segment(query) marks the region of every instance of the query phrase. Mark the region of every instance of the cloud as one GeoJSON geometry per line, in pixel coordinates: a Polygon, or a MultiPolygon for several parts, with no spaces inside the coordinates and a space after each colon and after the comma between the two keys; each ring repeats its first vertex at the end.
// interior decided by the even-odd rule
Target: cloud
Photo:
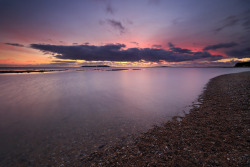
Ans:
{"type": "Polygon", "coordinates": [[[234,42],[229,42],[231,43],[221,43],[213,45],[209,45],[204,48],[203,50],[205,51],[210,50],[214,50],[224,48],[230,48],[238,45],[238,44],[234,42]]]}
{"type": "Polygon", "coordinates": [[[175,47],[175,45],[171,43],[169,43],[170,50],[176,53],[185,53],[192,54],[192,51],[188,49],[184,49],[177,47],[175,47]]]}
{"type": "Polygon", "coordinates": [[[244,19],[244,23],[243,21],[242,25],[247,31],[250,31],[250,18],[249,17],[245,17],[244,19]]]}
{"type": "Polygon", "coordinates": [[[111,14],[113,15],[115,12],[115,10],[111,4],[111,1],[109,0],[94,0],[101,3],[103,3],[107,6],[106,7],[105,9],[106,13],[111,14]]]}
{"type": "Polygon", "coordinates": [[[46,64],[43,65],[48,66],[54,66],[52,67],[58,66],[62,67],[73,66],[77,63],[75,62],[76,63],[65,61],[52,61],[52,62],[46,65],[46,64]]]}
{"type": "Polygon", "coordinates": [[[250,58],[250,47],[246,47],[248,48],[239,49],[231,50],[226,52],[227,55],[231,57],[240,58],[250,58]]]}
{"type": "Polygon", "coordinates": [[[158,45],[154,44],[156,45],[152,45],[153,48],[162,48],[162,45],[158,45]]]}
{"type": "Polygon", "coordinates": [[[4,44],[9,45],[19,47],[24,47],[24,45],[17,43],[6,43],[4,44]]]}
{"type": "Polygon", "coordinates": [[[170,48],[174,48],[176,46],[170,42],[168,44],[170,48]]]}
{"type": "Polygon", "coordinates": [[[74,61],[72,60],[68,61],[56,60],[51,61],[54,63],[76,63],[78,61],[74,61]]]}
{"type": "Polygon", "coordinates": [[[237,15],[233,15],[229,16],[221,21],[221,25],[213,31],[215,32],[216,32],[216,33],[221,31],[228,27],[237,26],[235,25],[240,26],[242,26],[243,30],[247,31],[248,33],[250,30],[250,10],[246,11],[242,13],[237,15]]]}
{"type": "Polygon", "coordinates": [[[222,25],[214,30],[216,32],[222,31],[224,29],[228,27],[230,27],[235,25],[241,20],[237,17],[239,16],[236,16],[232,15],[234,16],[229,16],[223,20],[222,21],[222,25]]]}
{"type": "Polygon", "coordinates": [[[117,21],[112,19],[108,19],[105,21],[115,29],[119,30],[121,34],[125,32],[125,28],[120,21],[117,21]]]}
{"type": "MultiPolygon", "coordinates": [[[[200,59],[204,59],[212,61],[213,60],[218,60],[224,57],[220,55],[212,55],[207,52],[178,52],[170,50],[159,49],[155,48],[131,48],[125,49],[126,46],[123,44],[110,44],[102,46],[88,45],[73,45],[69,46],[61,45],[37,44],[30,44],[31,48],[37,49],[47,54],[52,54],[55,58],[62,59],[78,60],[95,61],[116,61],[120,62],[121,61],[134,62],[143,60],[153,62],[158,62],[162,61],[171,62],[176,62],[191,61],[200,59]]],[[[181,49],[184,50],[186,49],[181,49]]]]}
{"type": "Polygon", "coordinates": [[[129,42],[138,46],[139,46],[139,43],[137,42],[129,42]]]}
{"type": "Polygon", "coordinates": [[[106,6],[106,11],[108,14],[112,14],[112,16],[115,12],[115,9],[112,7],[110,3],[109,2],[106,6]]]}
{"type": "Polygon", "coordinates": [[[211,62],[206,61],[196,62],[192,62],[192,64],[182,64],[176,66],[185,67],[224,67],[222,66],[227,67],[233,67],[237,62],[241,62],[240,61],[236,61],[232,60],[231,61],[225,62],[215,62],[217,61],[211,62]]]}
{"type": "Polygon", "coordinates": [[[247,32],[249,32],[250,30],[250,10],[246,11],[242,14],[242,25],[247,32]]]}

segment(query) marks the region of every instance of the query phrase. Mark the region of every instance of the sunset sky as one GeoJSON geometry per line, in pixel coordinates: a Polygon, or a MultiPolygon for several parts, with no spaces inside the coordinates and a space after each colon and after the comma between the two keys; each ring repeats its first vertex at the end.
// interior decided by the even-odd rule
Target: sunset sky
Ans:
{"type": "Polygon", "coordinates": [[[202,67],[211,66],[231,66],[239,61],[250,61],[250,0],[0,0],[0,66],[75,66],[101,64],[116,66],[156,66],[160,65],[179,66],[198,66],[202,67]]]}

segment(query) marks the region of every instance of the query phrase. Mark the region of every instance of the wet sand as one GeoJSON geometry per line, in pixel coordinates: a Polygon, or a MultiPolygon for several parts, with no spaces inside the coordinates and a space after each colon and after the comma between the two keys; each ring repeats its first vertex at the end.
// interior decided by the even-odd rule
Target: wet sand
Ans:
{"type": "MultiPolygon", "coordinates": [[[[250,77],[250,72],[242,72],[244,73],[222,75],[211,79],[207,85],[203,93],[198,100],[202,105],[197,106],[196,104],[184,118],[175,118],[161,126],[156,126],[147,132],[142,134],[131,142],[126,144],[119,144],[110,147],[102,151],[94,152],[87,156],[79,156],[71,166],[250,166],[250,77]]],[[[60,164],[68,166],[67,164],[60,164]]]]}

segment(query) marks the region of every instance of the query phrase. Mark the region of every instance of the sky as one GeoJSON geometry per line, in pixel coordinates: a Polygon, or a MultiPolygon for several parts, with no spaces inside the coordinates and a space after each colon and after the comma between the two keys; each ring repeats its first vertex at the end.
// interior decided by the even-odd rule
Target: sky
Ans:
{"type": "Polygon", "coordinates": [[[250,61],[250,0],[244,0],[125,0],[15,0],[0,0],[0,66],[46,66],[51,67],[60,66],[64,67],[69,66],[75,67],[83,65],[102,65],[102,64],[114,66],[169,66],[178,67],[182,66],[195,67],[220,66],[232,66],[237,62],[250,61]]]}

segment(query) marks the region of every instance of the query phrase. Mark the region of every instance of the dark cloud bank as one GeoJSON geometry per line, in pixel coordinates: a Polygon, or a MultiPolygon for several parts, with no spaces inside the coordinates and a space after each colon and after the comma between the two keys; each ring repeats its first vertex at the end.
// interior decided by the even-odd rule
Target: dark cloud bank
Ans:
{"type": "MultiPolygon", "coordinates": [[[[189,54],[202,53],[202,52],[193,52],[191,50],[187,49],[179,48],[180,47],[175,47],[175,45],[171,43],[169,43],[169,46],[171,51],[176,53],[189,54]]],[[[205,53],[207,52],[203,52],[204,53],[205,53]]]]}
{"type": "Polygon", "coordinates": [[[250,47],[245,48],[239,49],[238,49],[227,51],[226,54],[231,57],[242,58],[250,58],[250,47]]]}
{"type": "Polygon", "coordinates": [[[31,48],[37,49],[47,54],[53,54],[55,58],[64,59],[78,60],[95,61],[122,61],[133,62],[143,60],[153,62],[167,61],[168,62],[176,62],[191,61],[200,59],[204,59],[212,61],[217,60],[224,58],[220,55],[212,55],[207,52],[191,52],[191,50],[179,48],[170,43],[170,49],[168,50],[157,48],[131,48],[125,49],[126,46],[123,44],[110,44],[102,46],[88,45],[76,45],[68,46],[60,45],[38,44],[30,44],[31,48]]]}
{"type": "Polygon", "coordinates": [[[215,50],[223,48],[229,48],[239,45],[237,43],[233,42],[229,43],[221,43],[213,45],[206,46],[203,50],[205,51],[210,50],[215,50]]]}
{"type": "MultiPolygon", "coordinates": [[[[242,48],[243,47],[235,49],[228,50],[225,52],[227,56],[228,56],[232,58],[250,58],[250,47],[244,47],[242,48]]],[[[213,50],[222,49],[222,48],[226,49],[234,47],[239,45],[240,44],[233,42],[229,42],[231,43],[221,43],[213,45],[209,45],[204,48],[203,51],[213,50]]]]}

